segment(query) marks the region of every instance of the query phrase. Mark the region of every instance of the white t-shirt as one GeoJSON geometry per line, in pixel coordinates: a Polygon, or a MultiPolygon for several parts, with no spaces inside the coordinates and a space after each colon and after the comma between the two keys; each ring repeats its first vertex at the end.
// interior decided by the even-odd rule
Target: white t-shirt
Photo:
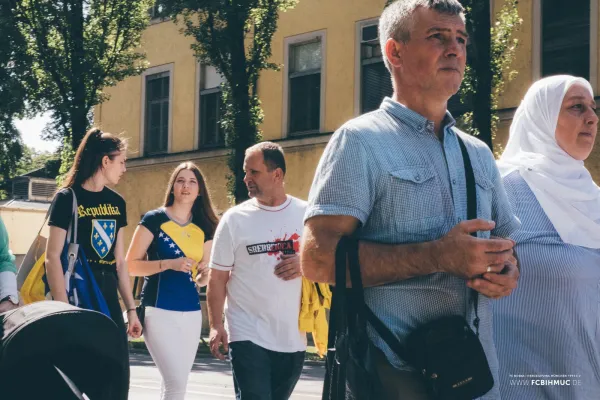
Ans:
{"type": "Polygon", "coordinates": [[[301,297],[301,277],[286,282],[274,274],[275,266],[279,263],[282,252],[294,254],[299,252],[300,240],[303,228],[303,218],[308,203],[288,195],[286,201],[278,207],[269,207],[259,204],[256,199],[251,199],[228,210],[220,221],[213,240],[210,268],[223,271],[232,271],[227,286],[227,295],[225,307],[226,327],[231,342],[248,340],[266,349],[279,352],[291,352],[304,351],[306,347],[306,334],[300,331],[298,325],[301,297]]]}

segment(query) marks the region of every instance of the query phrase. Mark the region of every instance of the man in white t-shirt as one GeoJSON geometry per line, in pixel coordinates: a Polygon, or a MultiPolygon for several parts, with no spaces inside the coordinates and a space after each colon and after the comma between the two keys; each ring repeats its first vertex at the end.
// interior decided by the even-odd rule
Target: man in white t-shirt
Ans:
{"type": "Polygon", "coordinates": [[[210,265],[211,269],[207,293],[210,328],[210,351],[219,359],[225,359],[219,348],[220,344],[228,352],[231,362],[237,400],[288,400],[301,374],[306,346],[306,336],[298,327],[302,282],[298,254],[306,202],[285,194],[284,179],[286,169],[283,151],[279,145],[269,142],[262,142],[246,150],[244,163],[245,181],[251,199],[228,210],[221,220],[214,236],[210,265]],[[225,305],[225,327],[221,320],[225,305]]]}

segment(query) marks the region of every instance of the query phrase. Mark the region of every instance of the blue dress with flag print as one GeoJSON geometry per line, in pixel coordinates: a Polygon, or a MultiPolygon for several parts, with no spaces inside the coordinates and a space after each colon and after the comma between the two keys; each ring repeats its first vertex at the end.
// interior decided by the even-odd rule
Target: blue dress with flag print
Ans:
{"type": "Polygon", "coordinates": [[[190,273],[181,272],[168,269],[153,275],[146,277],[142,291],[142,305],[174,311],[197,311],[201,309],[199,296],[195,283],[197,271],[197,264],[202,260],[204,243],[212,238],[206,237],[204,230],[194,222],[194,220],[182,225],[170,219],[163,207],[145,214],[140,223],[150,231],[154,237],[147,251],[148,260],[166,260],[184,257],[193,259],[196,263],[190,273]]]}

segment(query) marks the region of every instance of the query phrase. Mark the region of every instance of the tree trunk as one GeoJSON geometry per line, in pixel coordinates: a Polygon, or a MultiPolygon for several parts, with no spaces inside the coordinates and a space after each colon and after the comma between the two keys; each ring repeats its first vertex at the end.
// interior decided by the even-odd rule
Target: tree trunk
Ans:
{"type": "Polygon", "coordinates": [[[228,23],[229,37],[237,39],[232,40],[231,49],[232,84],[230,85],[232,101],[234,103],[236,112],[233,125],[235,133],[235,138],[232,148],[233,155],[230,161],[230,168],[235,179],[233,191],[236,205],[248,199],[248,191],[243,180],[244,176],[243,163],[246,149],[256,143],[257,127],[252,123],[249,91],[250,87],[244,39],[244,26],[247,15],[241,12],[231,14],[228,23]]]}
{"type": "Polygon", "coordinates": [[[70,114],[71,124],[72,144],[73,150],[76,150],[79,146],[85,134],[88,127],[87,111],[82,107],[73,107],[70,114]]]}
{"type": "Polygon", "coordinates": [[[473,94],[473,123],[479,132],[478,138],[485,142],[491,150],[493,150],[492,135],[492,72],[490,67],[491,63],[491,17],[490,2],[486,1],[472,1],[472,12],[468,21],[469,29],[472,35],[473,44],[471,50],[475,53],[471,55],[473,73],[476,79],[475,86],[475,90],[473,94]]]}
{"type": "Polygon", "coordinates": [[[87,115],[88,111],[86,107],[86,86],[83,78],[88,71],[84,71],[83,61],[85,56],[84,43],[84,26],[83,3],[81,0],[74,0],[72,4],[71,12],[69,17],[71,20],[71,32],[70,55],[72,68],[71,89],[73,96],[71,103],[70,110],[72,143],[74,151],[76,150],[84,136],[88,126],[88,122],[87,115]]]}

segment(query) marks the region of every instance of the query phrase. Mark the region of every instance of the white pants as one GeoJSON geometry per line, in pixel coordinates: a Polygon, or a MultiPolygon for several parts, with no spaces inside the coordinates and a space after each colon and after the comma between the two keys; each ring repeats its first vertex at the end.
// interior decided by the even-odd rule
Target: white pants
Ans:
{"type": "Polygon", "coordinates": [[[160,400],[184,400],[188,379],[196,354],[201,336],[202,318],[202,311],[183,312],[173,311],[152,307],[146,307],[143,335],[148,349],[162,377],[161,392],[160,400]]]}

